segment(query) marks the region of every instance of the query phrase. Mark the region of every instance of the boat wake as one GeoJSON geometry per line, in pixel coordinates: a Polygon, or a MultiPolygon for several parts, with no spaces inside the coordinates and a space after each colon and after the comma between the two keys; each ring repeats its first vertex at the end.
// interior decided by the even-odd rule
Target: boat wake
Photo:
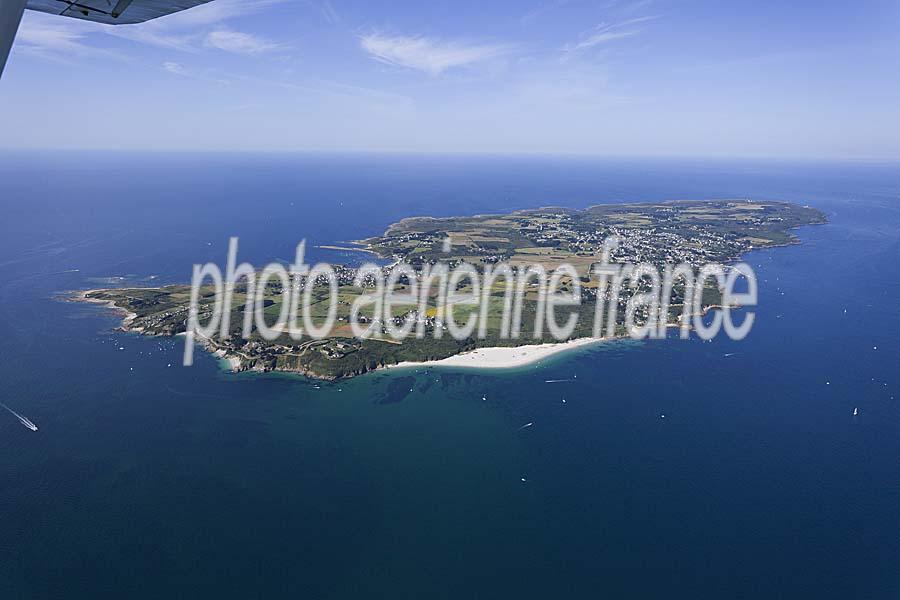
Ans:
{"type": "Polygon", "coordinates": [[[2,403],[0,403],[0,407],[4,408],[13,415],[20,421],[22,425],[33,431],[37,431],[38,427],[31,421],[27,418],[18,413],[2,403]]]}

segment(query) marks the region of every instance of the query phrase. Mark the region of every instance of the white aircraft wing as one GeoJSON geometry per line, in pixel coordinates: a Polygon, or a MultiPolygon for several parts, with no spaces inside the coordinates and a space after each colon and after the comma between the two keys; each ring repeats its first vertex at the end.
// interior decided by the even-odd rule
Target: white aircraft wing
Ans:
{"type": "Polygon", "coordinates": [[[195,7],[211,0],[0,0],[0,76],[4,67],[24,10],[25,8],[37,11],[107,24],[132,24],[139,23],[195,7]]]}
{"type": "Polygon", "coordinates": [[[211,0],[27,0],[26,9],[83,19],[108,24],[130,24],[139,23],[184,10],[206,3],[211,0]]]}

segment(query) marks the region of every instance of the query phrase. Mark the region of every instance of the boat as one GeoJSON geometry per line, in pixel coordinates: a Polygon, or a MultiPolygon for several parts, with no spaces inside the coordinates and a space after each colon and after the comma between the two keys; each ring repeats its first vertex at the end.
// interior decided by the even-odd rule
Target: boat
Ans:
{"type": "Polygon", "coordinates": [[[858,416],[858,408],[855,407],[853,411],[853,415],[854,417],[858,416]]]}
{"type": "Polygon", "coordinates": [[[0,407],[1,406],[16,417],[20,422],[23,425],[32,431],[37,431],[38,427],[31,421],[27,418],[21,415],[4,404],[0,403],[0,407]]]}
{"type": "Polygon", "coordinates": [[[22,424],[26,427],[32,431],[37,431],[38,427],[32,422],[28,419],[24,417],[18,416],[19,419],[22,424]]]}

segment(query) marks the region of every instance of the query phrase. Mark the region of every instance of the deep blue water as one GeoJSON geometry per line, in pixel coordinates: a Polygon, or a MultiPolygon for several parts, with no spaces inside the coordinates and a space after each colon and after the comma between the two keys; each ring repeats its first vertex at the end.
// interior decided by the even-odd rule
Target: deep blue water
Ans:
{"type": "MultiPolygon", "coordinates": [[[[2,154],[0,169],[0,399],[40,425],[36,434],[0,413],[0,598],[372,598],[897,598],[900,585],[900,164],[826,163],[633,162],[442,157],[60,154],[2,154]],[[224,260],[228,235],[241,236],[240,257],[256,264],[292,257],[294,245],[305,236],[310,246],[372,236],[403,216],[469,214],[555,204],[577,207],[604,202],[747,196],[804,203],[826,211],[830,224],[800,229],[801,245],[752,253],[761,286],[757,323],[745,341],[623,343],[568,354],[536,367],[492,373],[448,370],[382,372],[320,388],[296,377],[229,375],[205,354],[190,368],[180,368],[180,342],[114,333],[118,319],[100,308],[59,301],[62,291],[105,286],[110,276],[132,286],[189,280],[192,263],[224,260]],[[544,380],[578,377],[576,382],[544,384],[544,380]]],[[[354,260],[338,252],[316,251],[310,260],[354,260]]]]}

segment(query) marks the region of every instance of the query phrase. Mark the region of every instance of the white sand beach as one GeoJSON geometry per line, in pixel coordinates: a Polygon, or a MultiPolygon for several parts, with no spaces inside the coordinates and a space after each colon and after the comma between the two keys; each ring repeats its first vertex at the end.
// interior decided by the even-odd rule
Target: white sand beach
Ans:
{"type": "Polygon", "coordinates": [[[113,301],[91,298],[87,298],[88,294],[106,290],[85,290],[76,292],[75,301],[96,304],[100,304],[113,311],[123,314],[124,318],[120,326],[123,330],[129,330],[139,332],[144,328],[136,327],[131,327],[132,322],[137,318],[137,314],[118,306],[113,301]]]}
{"type": "Polygon", "coordinates": [[[405,362],[385,367],[386,368],[444,366],[486,369],[505,369],[526,366],[563,352],[608,340],[604,338],[580,338],[560,343],[551,343],[513,347],[499,347],[481,348],[439,360],[423,362],[405,362]]]}

